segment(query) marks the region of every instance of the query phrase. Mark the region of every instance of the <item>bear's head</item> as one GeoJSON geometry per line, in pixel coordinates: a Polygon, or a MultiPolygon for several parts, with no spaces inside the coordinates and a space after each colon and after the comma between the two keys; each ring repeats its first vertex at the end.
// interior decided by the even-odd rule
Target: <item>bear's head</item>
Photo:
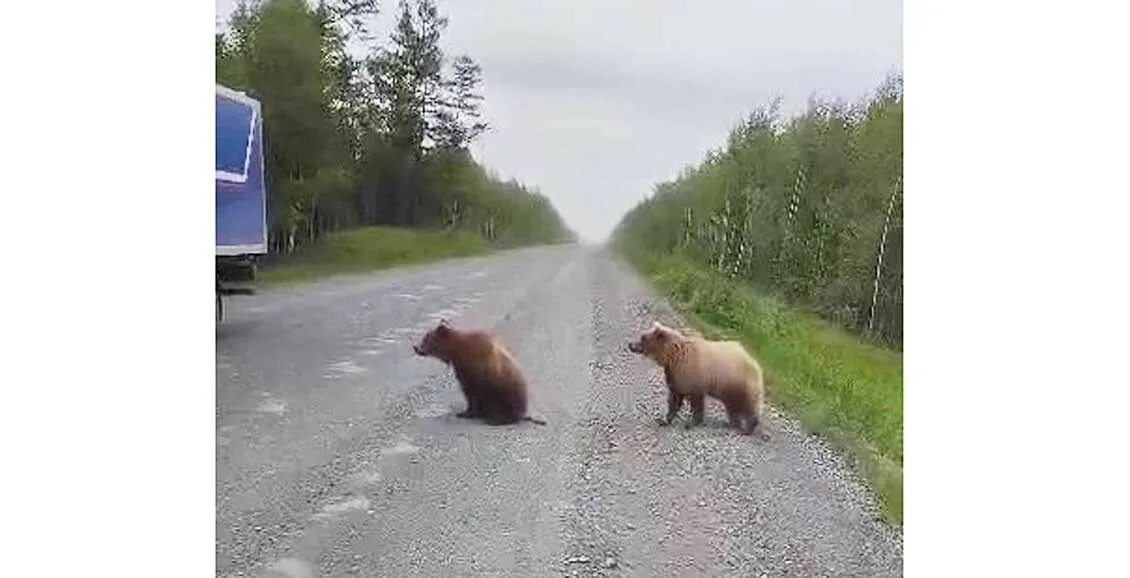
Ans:
{"type": "Polygon", "coordinates": [[[644,355],[660,363],[668,356],[673,345],[683,342],[683,335],[676,330],[655,321],[649,330],[641,334],[637,340],[629,343],[628,348],[631,352],[644,355]]]}
{"type": "Polygon", "coordinates": [[[413,346],[415,353],[420,356],[433,357],[445,362],[450,363],[453,343],[456,338],[456,330],[450,326],[446,319],[442,319],[437,327],[425,334],[420,343],[413,346]]]}

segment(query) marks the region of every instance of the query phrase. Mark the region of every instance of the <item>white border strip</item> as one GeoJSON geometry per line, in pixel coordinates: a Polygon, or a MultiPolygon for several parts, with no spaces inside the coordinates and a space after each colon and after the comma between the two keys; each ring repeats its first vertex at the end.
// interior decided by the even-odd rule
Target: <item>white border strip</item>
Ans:
{"type": "Polygon", "coordinates": [[[250,254],[266,253],[266,243],[261,244],[231,245],[216,245],[216,256],[234,256],[250,254]]]}
{"type": "MultiPolygon", "coordinates": [[[[253,252],[265,254],[268,253],[268,238],[269,232],[267,202],[268,186],[266,175],[266,149],[262,134],[263,128],[262,118],[257,115],[258,121],[253,125],[253,129],[260,143],[260,181],[262,189],[262,212],[263,220],[261,245],[253,252]]],[[[260,105],[256,101],[255,108],[257,114],[260,110],[260,105]]]]}
{"type": "Polygon", "coordinates": [[[236,91],[222,85],[216,84],[216,91],[219,95],[252,107],[258,111],[260,108],[260,102],[246,95],[245,93],[236,91]]]}
{"type": "MultiPolygon", "coordinates": [[[[243,168],[241,173],[235,173],[217,169],[215,172],[216,179],[222,181],[243,184],[247,182],[250,157],[256,133],[255,127],[258,116],[258,109],[253,106],[249,106],[251,109],[251,115],[248,132],[243,168]]],[[[247,104],[237,99],[230,99],[240,104],[247,104]]]]}

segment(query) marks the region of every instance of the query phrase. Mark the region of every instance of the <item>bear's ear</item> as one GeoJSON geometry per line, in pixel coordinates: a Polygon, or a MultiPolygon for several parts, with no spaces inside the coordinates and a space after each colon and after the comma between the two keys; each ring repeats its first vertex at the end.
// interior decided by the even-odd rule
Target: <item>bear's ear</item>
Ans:
{"type": "Polygon", "coordinates": [[[452,330],[446,321],[447,320],[442,320],[436,329],[436,333],[439,335],[446,335],[452,330]]]}

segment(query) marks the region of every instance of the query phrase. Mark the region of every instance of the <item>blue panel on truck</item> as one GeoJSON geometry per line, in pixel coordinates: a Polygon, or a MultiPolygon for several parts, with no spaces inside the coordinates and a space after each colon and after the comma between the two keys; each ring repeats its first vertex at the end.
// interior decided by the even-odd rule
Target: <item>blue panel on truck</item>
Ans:
{"type": "Polygon", "coordinates": [[[258,254],[266,252],[266,195],[263,170],[262,145],[262,124],[259,103],[239,93],[217,86],[216,105],[216,255],[258,254]]]}

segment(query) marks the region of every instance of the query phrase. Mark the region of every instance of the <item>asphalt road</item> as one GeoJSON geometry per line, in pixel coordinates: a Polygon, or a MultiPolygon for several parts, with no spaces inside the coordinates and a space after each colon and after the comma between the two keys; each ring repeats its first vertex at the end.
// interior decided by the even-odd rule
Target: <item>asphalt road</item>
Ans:
{"type": "Polygon", "coordinates": [[[660,369],[626,351],[626,341],[654,319],[674,323],[673,313],[628,267],[602,249],[562,245],[319,282],[228,299],[225,320],[217,329],[216,492],[216,559],[218,576],[310,577],[319,576],[865,576],[902,575],[902,535],[879,521],[872,496],[828,447],[773,410],[768,421],[769,442],[726,430],[721,405],[708,401],[706,426],[692,430],[657,425],[667,403],[660,369]],[[494,427],[453,417],[464,405],[449,369],[437,361],[414,356],[410,345],[443,316],[458,326],[490,327],[506,342],[531,382],[531,411],[550,423],[494,427]]]}

